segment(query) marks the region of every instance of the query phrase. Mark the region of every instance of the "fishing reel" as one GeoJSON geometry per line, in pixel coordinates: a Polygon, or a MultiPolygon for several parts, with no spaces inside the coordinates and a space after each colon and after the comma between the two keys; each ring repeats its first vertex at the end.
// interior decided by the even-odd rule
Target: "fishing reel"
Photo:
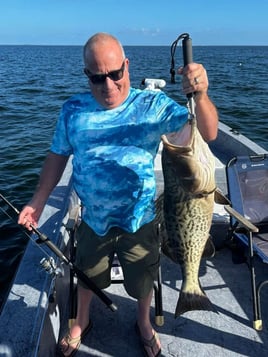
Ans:
{"type": "Polygon", "coordinates": [[[45,257],[41,259],[40,264],[43,269],[50,275],[59,277],[63,277],[64,275],[64,270],[62,266],[57,266],[53,257],[45,258],[45,257]]]}
{"type": "MultiPolygon", "coordinates": [[[[53,257],[44,258],[46,257],[42,258],[40,262],[41,267],[45,270],[47,274],[51,275],[53,279],[54,282],[56,278],[65,276],[64,275],[64,270],[62,266],[57,266],[53,257]]],[[[55,283],[52,290],[52,291],[48,298],[49,303],[54,303],[56,300],[56,292],[55,283]]]]}

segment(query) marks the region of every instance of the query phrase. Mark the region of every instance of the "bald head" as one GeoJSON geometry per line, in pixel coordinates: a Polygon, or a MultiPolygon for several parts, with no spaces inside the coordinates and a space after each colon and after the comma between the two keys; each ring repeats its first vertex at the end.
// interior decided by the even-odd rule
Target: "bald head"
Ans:
{"type": "Polygon", "coordinates": [[[125,59],[125,55],[124,50],[120,42],[113,36],[107,33],[99,32],[101,33],[97,33],[88,39],[88,40],[84,46],[83,56],[84,56],[84,64],[94,61],[96,57],[99,53],[100,52],[104,50],[109,51],[116,51],[116,53],[121,55],[122,59],[125,59]]]}

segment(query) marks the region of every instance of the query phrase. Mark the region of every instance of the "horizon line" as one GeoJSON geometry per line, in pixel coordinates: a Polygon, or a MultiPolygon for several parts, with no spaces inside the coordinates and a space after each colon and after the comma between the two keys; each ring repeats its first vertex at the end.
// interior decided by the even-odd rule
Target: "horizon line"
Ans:
{"type": "MultiPolygon", "coordinates": [[[[245,47],[249,47],[247,46],[254,47],[267,47],[268,45],[268,44],[196,44],[191,46],[196,47],[245,47]]],[[[0,46],[72,46],[81,47],[85,46],[81,44],[48,44],[44,43],[36,44],[27,43],[23,44],[17,43],[10,43],[6,44],[4,43],[0,43],[0,46]]],[[[148,47],[169,47],[172,45],[155,44],[149,45],[151,44],[122,44],[124,48],[125,47],[131,46],[148,47]]]]}

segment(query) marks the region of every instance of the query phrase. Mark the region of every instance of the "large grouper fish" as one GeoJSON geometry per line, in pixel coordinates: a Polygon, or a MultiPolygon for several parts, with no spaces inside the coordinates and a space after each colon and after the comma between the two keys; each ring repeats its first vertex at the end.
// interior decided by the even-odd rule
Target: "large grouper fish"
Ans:
{"type": "Polygon", "coordinates": [[[188,121],[179,132],[162,136],[163,149],[162,154],[162,165],[164,181],[164,191],[158,198],[156,202],[157,219],[161,238],[161,251],[174,262],[181,266],[182,274],[182,284],[175,312],[175,318],[189,310],[215,310],[200,284],[199,277],[199,269],[202,256],[207,249],[207,255],[211,255],[214,247],[209,233],[213,215],[215,188],[215,159],[207,144],[203,139],[197,127],[196,118],[188,121]]]}

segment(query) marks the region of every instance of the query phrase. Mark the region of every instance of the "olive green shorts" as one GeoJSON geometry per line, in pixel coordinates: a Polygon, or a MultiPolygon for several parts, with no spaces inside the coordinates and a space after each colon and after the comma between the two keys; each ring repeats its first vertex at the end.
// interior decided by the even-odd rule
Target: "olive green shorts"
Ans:
{"type": "MultiPolygon", "coordinates": [[[[124,279],[124,286],[128,294],[134,298],[139,299],[147,297],[153,287],[154,282],[157,278],[159,266],[159,262],[160,252],[159,254],[160,244],[156,224],[153,222],[143,225],[136,233],[128,233],[119,228],[113,228],[104,236],[98,236],[83,220],[77,231],[76,266],[81,270],[95,283],[98,288],[103,289],[107,288],[111,283],[111,271],[114,255],[116,253],[123,271],[124,279]]],[[[78,282],[85,288],[88,287],[81,281],[78,282]]]]}

